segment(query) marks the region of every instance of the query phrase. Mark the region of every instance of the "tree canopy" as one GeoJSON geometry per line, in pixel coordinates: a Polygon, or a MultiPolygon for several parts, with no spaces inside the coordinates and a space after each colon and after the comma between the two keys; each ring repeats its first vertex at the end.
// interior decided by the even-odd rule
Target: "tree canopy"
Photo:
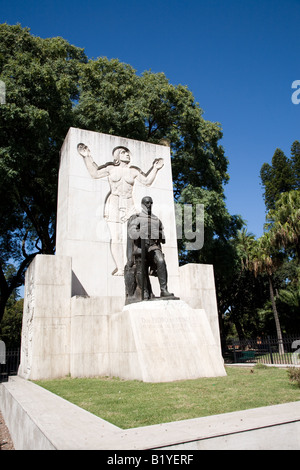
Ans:
{"type": "Polygon", "coordinates": [[[3,314],[4,307],[13,290],[22,284],[24,271],[36,253],[55,253],[55,229],[56,193],[59,159],[59,151],[66,133],[73,122],[73,101],[78,99],[79,64],[86,62],[83,50],[70,45],[67,41],[61,38],[42,39],[31,35],[29,30],[18,25],[12,26],[3,23],[0,27],[1,54],[0,59],[0,80],[6,84],[6,103],[0,106],[0,176],[1,180],[0,195],[0,260],[1,264],[0,277],[0,320],[3,314]],[[11,261],[18,267],[15,272],[5,277],[6,266],[11,261]]]}
{"type": "Polygon", "coordinates": [[[261,181],[264,188],[264,199],[267,211],[275,208],[275,202],[281,194],[294,190],[300,189],[300,143],[296,140],[291,147],[291,156],[289,159],[281,149],[277,148],[273,156],[271,164],[265,163],[262,166],[260,173],[261,181]]]}
{"type": "Polygon", "coordinates": [[[0,29],[0,39],[2,47],[0,57],[0,80],[6,84],[6,104],[0,106],[0,173],[1,181],[0,216],[1,220],[0,237],[0,320],[5,305],[14,288],[22,284],[25,269],[36,253],[54,254],[55,250],[55,224],[59,151],[69,127],[77,127],[155,143],[170,142],[175,200],[185,203],[204,203],[207,222],[205,237],[205,251],[191,255],[192,261],[215,262],[221,267],[227,241],[242,224],[240,217],[230,216],[226,208],[224,193],[224,186],[229,178],[227,171],[228,160],[220,143],[222,132],[220,123],[207,121],[203,117],[203,112],[190,90],[184,85],[172,85],[164,74],[147,71],[140,75],[129,65],[114,59],[110,60],[104,57],[88,60],[83,49],[71,45],[62,37],[43,39],[32,35],[29,29],[16,25],[1,24],[0,29]],[[12,261],[17,269],[8,275],[7,267],[12,261]]]}

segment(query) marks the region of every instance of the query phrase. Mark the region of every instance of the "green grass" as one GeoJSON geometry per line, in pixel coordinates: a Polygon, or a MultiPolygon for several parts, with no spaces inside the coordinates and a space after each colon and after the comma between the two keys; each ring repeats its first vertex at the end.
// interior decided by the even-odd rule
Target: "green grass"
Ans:
{"type": "Polygon", "coordinates": [[[127,381],[116,378],[66,378],[47,381],[36,381],[35,383],[123,429],[194,418],[246,409],[289,402],[300,400],[300,388],[289,380],[287,370],[259,365],[252,368],[244,367],[226,367],[227,377],[221,377],[153,384],[136,381],[127,381]]]}

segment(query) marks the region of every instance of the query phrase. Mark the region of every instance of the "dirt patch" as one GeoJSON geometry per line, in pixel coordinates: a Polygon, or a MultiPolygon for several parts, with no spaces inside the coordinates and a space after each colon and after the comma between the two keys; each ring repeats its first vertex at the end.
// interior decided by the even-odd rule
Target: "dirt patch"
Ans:
{"type": "Polygon", "coordinates": [[[15,450],[14,447],[9,431],[6,425],[3,417],[0,411],[0,450],[15,450]]]}

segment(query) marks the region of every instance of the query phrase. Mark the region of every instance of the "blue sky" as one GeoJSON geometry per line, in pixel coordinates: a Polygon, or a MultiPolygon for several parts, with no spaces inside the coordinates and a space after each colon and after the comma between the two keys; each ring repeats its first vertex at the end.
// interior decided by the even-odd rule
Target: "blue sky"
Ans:
{"type": "Polygon", "coordinates": [[[138,74],[150,69],[154,72],[164,72],[171,83],[187,85],[204,112],[204,119],[221,123],[223,134],[222,144],[229,161],[230,180],[225,189],[227,207],[231,214],[240,214],[247,221],[247,229],[258,237],[262,235],[265,218],[265,209],[259,175],[263,162],[270,163],[276,148],[280,148],[289,156],[293,140],[299,140],[300,106],[292,103],[292,82],[300,79],[300,0],[154,0],[150,1],[138,0],[88,0],[84,1],[72,0],[0,0],[0,21],[29,27],[32,34],[42,37],[61,36],[73,44],[84,49],[89,58],[105,57],[116,58],[134,67],[138,74]]]}

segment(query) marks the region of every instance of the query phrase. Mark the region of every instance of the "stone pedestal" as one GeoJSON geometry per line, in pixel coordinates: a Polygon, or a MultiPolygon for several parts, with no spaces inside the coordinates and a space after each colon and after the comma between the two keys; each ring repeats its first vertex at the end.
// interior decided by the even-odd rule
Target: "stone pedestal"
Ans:
{"type": "Polygon", "coordinates": [[[121,312],[110,316],[110,375],[120,377],[124,379],[139,380],[146,382],[164,382],[205,377],[214,377],[226,375],[224,364],[218,345],[215,340],[204,310],[193,309],[181,300],[160,300],[156,301],[146,301],[125,306],[121,312]]]}

